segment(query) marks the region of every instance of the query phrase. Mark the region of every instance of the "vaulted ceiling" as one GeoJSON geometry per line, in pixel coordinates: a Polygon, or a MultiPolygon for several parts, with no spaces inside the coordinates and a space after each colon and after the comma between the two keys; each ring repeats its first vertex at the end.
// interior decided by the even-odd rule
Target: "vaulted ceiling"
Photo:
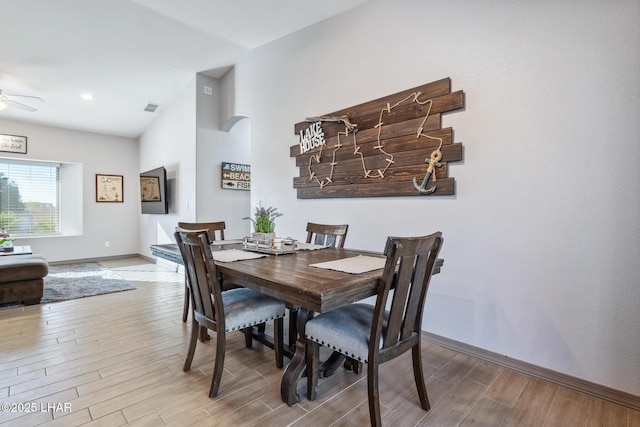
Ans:
{"type": "Polygon", "coordinates": [[[19,94],[37,98],[7,98],[37,109],[34,113],[12,105],[0,111],[0,117],[93,132],[137,138],[196,73],[205,72],[212,77],[220,77],[250,50],[354,7],[368,0],[59,0],[53,1],[31,0],[0,0],[2,23],[0,27],[0,88],[2,95],[19,94]],[[144,108],[150,102],[162,105],[157,113],[144,112],[144,108]],[[92,94],[93,100],[82,99],[82,94],[92,94]]]}

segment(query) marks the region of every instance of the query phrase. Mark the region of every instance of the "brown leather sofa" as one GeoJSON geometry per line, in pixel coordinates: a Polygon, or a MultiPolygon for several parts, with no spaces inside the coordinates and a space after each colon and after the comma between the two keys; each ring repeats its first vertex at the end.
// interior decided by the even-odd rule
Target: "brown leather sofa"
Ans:
{"type": "Polygon", "coordinates": [[[44,285],[44,278],[48,273],[48,262],[43,256],[34,254],[28,255],[0,256],[0,303],[18,302],[22,302],[27,305],[39,304],[43,295],[44,285]]]}

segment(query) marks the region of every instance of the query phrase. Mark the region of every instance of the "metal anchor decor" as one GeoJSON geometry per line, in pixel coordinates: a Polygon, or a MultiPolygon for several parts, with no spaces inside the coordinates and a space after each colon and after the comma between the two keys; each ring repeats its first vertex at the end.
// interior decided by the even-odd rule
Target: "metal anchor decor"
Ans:
{"type": "Polygon", "coordinates": [[[434,182],[436,181],[436,177],[434,173],[434,167],[441,167],[443,163],[439,163],[442,158],[442,153],[439,148],[431,152],[430,158],[424,160],[428,165],[427,172],[423,180],[421,185],[419,185],[415,176],[413,179],[413,184],[417,191],[421,194],[430,194],[436,191],[437,187],[435,185],[427,190],[426,186],[430,178],[432,177],[434,182]]]}

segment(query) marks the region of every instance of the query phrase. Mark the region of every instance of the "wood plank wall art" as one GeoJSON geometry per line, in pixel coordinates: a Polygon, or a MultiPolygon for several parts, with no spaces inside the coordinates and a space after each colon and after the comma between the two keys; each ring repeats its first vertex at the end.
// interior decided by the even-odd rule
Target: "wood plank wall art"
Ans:
{"type": "Polygon", "coordinates": [[[315,118],[311,117],[295,125],[294,130],[300,142],[290,147],[290,156],[294,158],[300,174],[292,180],[299,199],[401,196],[418,196],[451,195],[455,193],[454,178],[448,176],[448,163],[462,160],[462,143],[452,143],[453,128],[441,128],[441,114],[464,108],[464,95],[463,90],[452,92],[450,78],[446,78],[315,118]]]}

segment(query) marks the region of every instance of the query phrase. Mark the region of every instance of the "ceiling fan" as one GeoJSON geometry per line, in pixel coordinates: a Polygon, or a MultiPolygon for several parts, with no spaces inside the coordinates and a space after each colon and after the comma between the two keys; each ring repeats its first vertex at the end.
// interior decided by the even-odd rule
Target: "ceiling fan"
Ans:
{"type": "Polygon", "coordinates": [[[34,96],[25,95],[3,94],[2,89],[0,89],[0,111],[8,107],[13,107],[21,109],[30,112],[34,112],[38,111],[38,109],[28,105],[24,104],[13,99],[14,98],[25,98],[33,100],[37,100],[41,102],[45,102],[41,98],[34,96]]]}

